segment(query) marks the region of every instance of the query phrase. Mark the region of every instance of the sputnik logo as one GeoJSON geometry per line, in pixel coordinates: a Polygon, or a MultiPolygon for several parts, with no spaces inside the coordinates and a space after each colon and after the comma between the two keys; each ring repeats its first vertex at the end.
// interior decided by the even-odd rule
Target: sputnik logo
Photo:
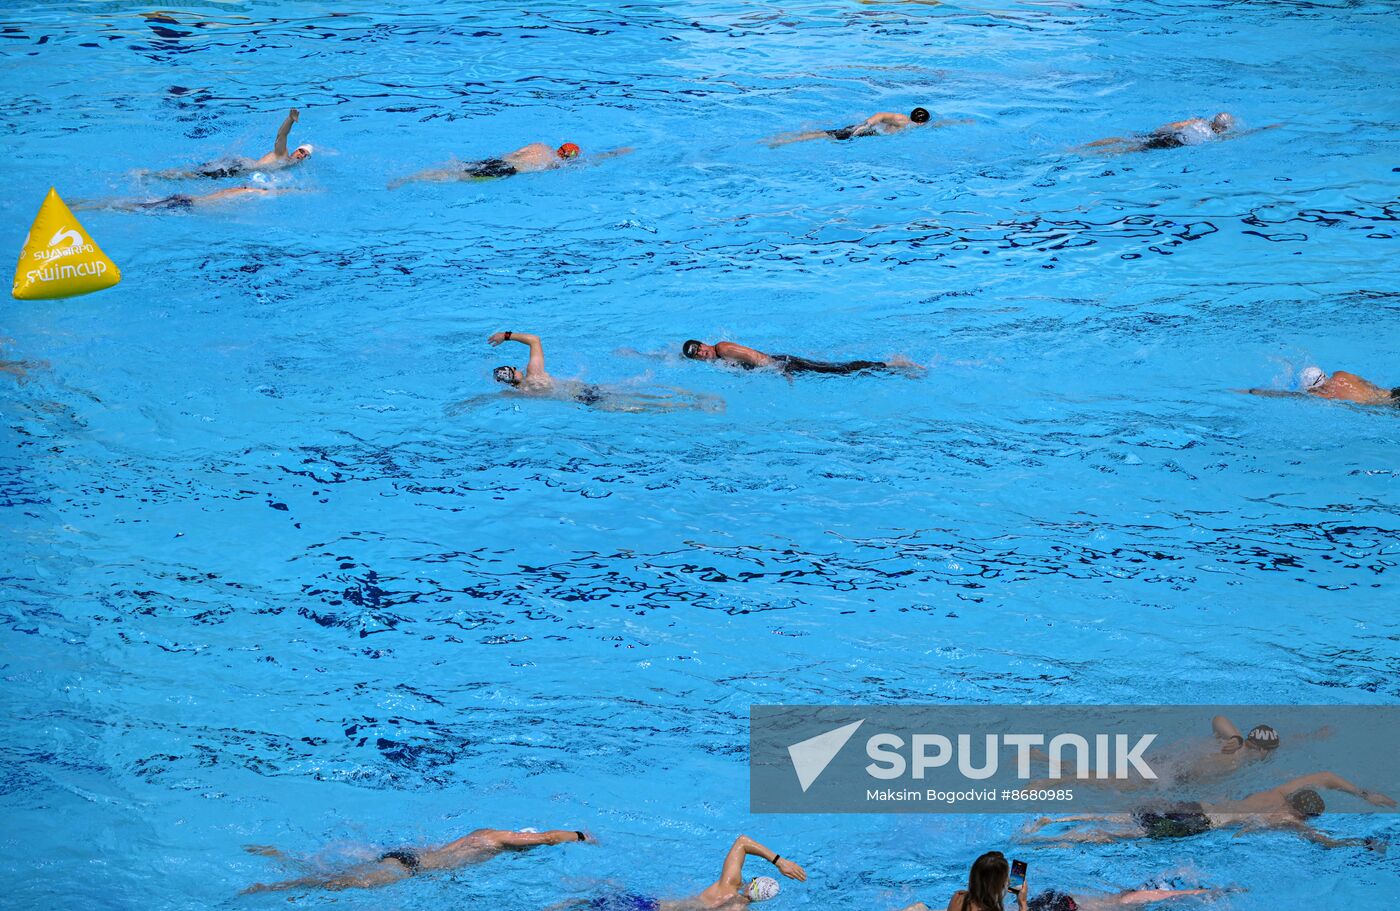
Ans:
{"type": "Polygon", "coordinates": [[[791,745],[787,748],[802,790],[805,793],[865,721],[863,719],[791,745]]]}

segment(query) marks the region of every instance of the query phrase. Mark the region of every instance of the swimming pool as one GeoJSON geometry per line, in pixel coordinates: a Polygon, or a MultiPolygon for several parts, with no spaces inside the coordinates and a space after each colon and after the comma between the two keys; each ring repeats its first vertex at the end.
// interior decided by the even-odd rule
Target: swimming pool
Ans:
{"type": "MultiPolygon", "coordinates": [[[[812,880],[784,891],[783,906],[896,908],[915,898],[944,902],[979,851],[1006,846],[1019,821],[1003,817],[772,817],[747,814],[747,714],[750,703],[1396,703],[1397,416],[1380,410],[1238,396],[1232,388],[1278,384],[1308,362],[1397,383],[1395,91],[1400,45],[1392,5],[1377,3],[650,4],[608,12],[572,4],[379,4],[372,15],[300,3],[225,3],[149,19],[131,4],[14,5],[0,17],[0,48],[17,99],[2,115],[12,171],[2,233],[16,247],[50,183],[70,201],[157,197],[189,186],[134,174],[266,147],[287,106],[302,108],[294,139],[317,143],[315,160],[270,182],[308,192],[190,214],[79,213],[126,277],[117,289],[82,299],[8,305],[3,358],[47,361],[20,384],[3,375],[4,675],[3,889],[11,908],[272,906],[280,899],[233,896],[277,868],[238,849],[250,841],[315,853],[442,840],[479,825],[591,827],[605,841],[368,892],[306,896],[312,906],[538,908],[611,879],[670,896],[705,884],[735,833],[746,831],[805,864],[812,880]],[[721,395],[723,413],[611,414],[568,404],[492,398],[491,367],[524,358],[484,342],[498,329],[538,332],[557,377],[721,395]],[[906,356],[931,365],[927,377],[796,378],[724,371],[678,358],[691,336],[822,358],[906,356]],[[453,159],[485,158],[534,141],[637,149],[625,159],[498,182],[384,188],[390,179],[453,159]],[[1100,160],[1067,155],[1070,145],[1219,109],[1283,128],[1204,148],[1100,160]],[[974,123],[862,142],[765,147],[763,136],[918,105],[974,123]]],[[[1250,887],[1218,907],[1353,906],[1387,893],[1398,863],[1286,839],[1206,837],[1177,845],[1031,853],[1035,886],[1128,885],[1169,869],[1250,887]]],[[[1400,835],[1392,816],[1331,821],[1329,831],[1400,835]]]]}

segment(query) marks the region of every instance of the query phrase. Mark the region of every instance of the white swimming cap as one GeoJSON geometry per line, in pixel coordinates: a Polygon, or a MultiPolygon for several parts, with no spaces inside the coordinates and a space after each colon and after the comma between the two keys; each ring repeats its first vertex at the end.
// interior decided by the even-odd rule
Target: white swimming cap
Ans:
{"type": "Polygon", "coordinates": [[[1308,366],[1301,371],[1299,375],[1299,388],[1306,391],[1323,382],[1326,377],[1325,373],[1317,366],[1308,366]]]}
{"type": "Polygon", "coordinates": [[[774,878],[763,876],[758,876],[751,881],[745,893],[751,902],[765,901],[776,897],[780,891],[780,885],[774,878]]]}
{"type": "Polygon", "coordinates": [[[304,151],[308,156],[314,153],[314,148],[312,144],[308,143],[303,143],[297,147],[292,151],[304,151]]]}

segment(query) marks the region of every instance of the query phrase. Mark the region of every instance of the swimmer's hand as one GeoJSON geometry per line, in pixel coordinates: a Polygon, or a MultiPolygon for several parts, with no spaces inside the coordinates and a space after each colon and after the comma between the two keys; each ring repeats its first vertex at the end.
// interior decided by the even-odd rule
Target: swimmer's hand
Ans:
{"type": "Polygon", "coordinates": [[[249,844],[243,846],[243,850],[248,853],[259,856],[274,857],[282,856],[282,852],[274,846],[266,845],[249,844]]]}
{"type": "Polygon", "coordinates": [[[299,110],[296,108],[291,108],[289,112],[288,116],[291,121],[295,123],[299,120],[299,110]]]}
{"type": "Polygon", "coordinates": [[[498,346],[507,340],[505,332],[497,332],[488,337],[488,344],[494,347],[498,346]]]}
{"type": "Polygon", "coordinates": [[[1394,807],[1397,805],[1395,800],[1382,793],[1363,790],[1359,795],[1370,804],[1378,806],[1389,807],[1394,807]]]}
{"type": "Polygon", "coordinates": [[[802,867],[792,861],[785,858],[779,858],[776,864],[777,869],[785,876],[801,882],[806,880],[806,874],[802,867]]]}

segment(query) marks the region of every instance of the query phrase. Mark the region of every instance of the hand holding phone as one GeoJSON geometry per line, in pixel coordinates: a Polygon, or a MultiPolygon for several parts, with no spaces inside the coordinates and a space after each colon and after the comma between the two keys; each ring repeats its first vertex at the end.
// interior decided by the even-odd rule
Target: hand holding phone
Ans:
{"type": "Polygon", "coordinates": [[[1027,869],[1027,864],[1023,861],[1017,860],[1013,860],[1011,864],[1008,891],[1019,894],[1024,889],[1025,885],[1027,869]]]}

